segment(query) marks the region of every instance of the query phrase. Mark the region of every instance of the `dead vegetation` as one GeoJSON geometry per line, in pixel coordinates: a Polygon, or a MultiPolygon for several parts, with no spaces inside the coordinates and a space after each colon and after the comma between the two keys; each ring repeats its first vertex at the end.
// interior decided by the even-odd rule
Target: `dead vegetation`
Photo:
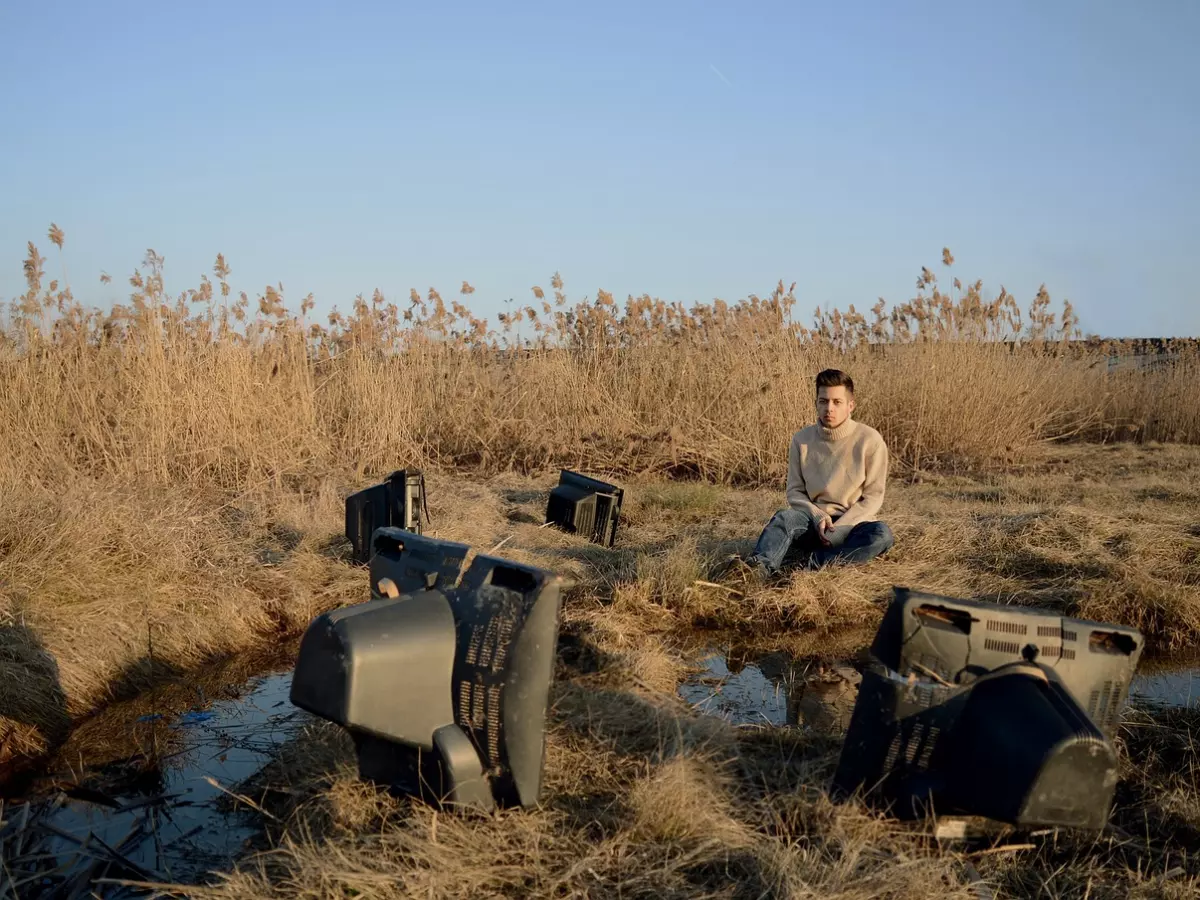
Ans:
{"type": "MultiPolygon", "coordinates": [[[[694,644],[696,629],[734,631],[745,644],[765,641],[805,653],[860,639],[873,628],[893,584],[1047,606],[1080,616],[1133,623],[1145,631],[1156,654],[1181,650],[1200,635],[1200,533],[1188,484],[1200,482],[1200,449],[1184,445],[1063,447],[1006,474],[924,476],[917,484],[895,478],[884,510],[898,538],[894,550],[871,567],[796,574],[746,596],[716,575],[724,558],[750,549],[759,529],[782,500],[781,490],[733,490],[710,485],[632,481],[616,548],[599,547],[540,526],[552,477],[503,476],[482,484],[430,476],[431,533],[570,573],[580,582],[563,613],[571,628],[584,629],[615,665],[654,689],[671,690],[680,673],[658,650],[694,644]]],[[[343,561],[341,498],[352,484],[328,482],[296,494],[175,494],[157,488],[103,492],[70,484],[62,493],[18,491],[0,513],[4,627],[0,627],[0,667],[20,691],[6,691],[0,701],[9,757],[38,752],[64,737],[69,721],[108,701],[211,658],[263,646],[301,629],[317,611],[362,597],[362,573],[343,561]]]]}
{"type": "Polygon", "coordinates": [[[812,375],[831,363],[851,370],[862,390],[859,415],[882,430],[900,472],[1020,461],[1038,442],[1050,439],[1200,442],[1200,415],[1189,399],[1200,385],[1200,355],[1194,342],[1178,341],[1149,356],[1132,346],[1072,343],[1077,320],[1068,302],[1057,311],[1044,289],[1024,308],[1005,290],[989,301],[982,283],[962,284],[945,253],[945,285],[923,268],[914,298],[888,309],[881,301],[869,313],[818,310],[810,328],[798,321],[795,294],[781,283],[767,296],[686,306],[644,296],[619,302],[606,292],[572,303],[557,274],[548,293],[535,286],[530,304],[489,322],[470,310],[471,285],[449,302],[434,288],[397,305],[378,292],[322,325],[311,321],[311,296],[289,311],[281,287],[267,286],[256,302],[232,289],[230,264],[221,256],[195,289],[168,294],[164,260],[151,251],[129,280],[129,302],[109,311],[87,308],[46,272],[46,261],[31,242],[25,264],[28,291],[13,303],[0,370],[0,455],[9,471],[46,484],[99,476],[170,485],[286,486],[331,472],[380,473],[400,460],[429,469],[469,471],[475,477],[563,465],[633,475],[694,476],[708,482],[765,485],[782,480],[791,432],[812,419],[812,375]]]}
{"type": "Polygon", "coordinates": [[[1196,533],[1196,509],[1183,485],[1200,480],[1200,452],[1188,446],[1064,447],[1004,476],[927,476],[914,485],[898,480],[890,486],[884,515],[898,537],[894,550],[871,566],[789,574],[773,585],[743,595],[738,583],[722,583],[716,574],[724,557],[751,550],[758,531],[782,498],[771,492],[728,492],[720,503],[721,519],[657,510],[649,500],[630,511],[631,527],[646,529],[642,549],[584,550],[595,563],[578,573],[593,595],[607,599],[593,626],[619,644],[622,627],[638,633],[700,627],[733,630],[750,640],[768,630],[773,641],[780,632],[803,633],[803,640],[817,645],[828,635],[858,627],[873,628],[893,585],[1054,608],[1071,615],[1131,623],[1142,629],[1157,652],[1173,652],[1193,644],[1200,632],[1200,538],[1196,533]]]}
{"type": "MultiPolygon", "coordinates": [[[[342,731],[319,722],[239,790],[276,818],[245,811],[263,826],[262,853],[246,858],[208,888],[186,887],[187,896],[204,898],[436,897],[622,897],[979,898],[985,886],[997,897],[1077,898],[1188,897],[1200,889],[1200,791],[1193,756],[1200,723],[1195,710],[1131,709],[1121,733],[1123,772],[1112,826],[1101,835],[1003,832],[973,844],[938,843],[924,826],[900,824],[857,804],[835,805],[825,791],[840,749],[841,733],[778,727],[736,726],[696,711],[675,694],[694,652],[698,623],[722,629],[699,638],[828,657],[851,653],[875,625],[889,584],[907,583],[1058,607],[1087,616],[1111,610],[1119,621],[1134,615],[1146,597],[1129,593],[1146,573],[1170,580],[1179,603],[1196,604],[1196,562],[1174,569],[1193,523],[1191,500],[1166,486],[1195,479],[1198,448],[1127,446],[1057,450],[1023,472],[973,478],[958,476],[896,484],[886,509],[914,552],[891,554],[866,569],[799,574],[775,587],[721,603],[681,591],[721,553],[747,543],[778,500],[777,493],[723,490],[715,503],[704,490],[631,483],[629,517],[611,550],[534,524],[553,479],[512,476],[465,487],[457,504],[478,503],[488,533],[465,536],[476,546],[504,541],[505,554],[572,572],[581,583],[566,605],[552,709],[543,807],[535,810],[455,817],[387,796],[357,781],[351,748],[342,731]],[[1126,545],[1113,537],[1119,529],[1141,562],[1132,570],[1099,564],[1126,545]],[[1007,552],[996,546],[991,517],[1008,517],[1031,526],[1011,530],[1007,552]],[[1008,569],[992,557],[1019,556],[1023,549],[1031,559],[1008,569]],[[1131,606],[1101,607],[1120,596],[1136,598],[1131,606]],[[811,630],[783,627],[804,619],[811,630]],[[1093,492],[1080,476],[1106,486],[1093,492]],[[1138,527],[1153,518],[1158,531],[1138,527]],[[721,508],[720,522],[705,515],[721,508]]],[[[1151,657],[1185,641],[1184,618],[1168,629],[1149,630],[1151,657]]]]}
{"type": "Polygon", "coordinates": [[[343,732],[323,722],[287,747],[278,760],[241,788],[273,816],[263,821],[265,848],[207,887],[158,886],[162,894],[183,893],[193,898],[464,897],[868,898],[971,898],[982,896],[1055,898],[1188,897],[1200,888],[1200,869],[1194,857],[1200,804],[1192,747],[1200,723],[1194,710],[1133,710],[1122,732],[1123,774],[1112,825],[1100,835],[1002,832],[970,843],[938,842],[924,823],[896,823],[858,803],[834,804],[825,790],[839,751],[840,736],[784,728],[740,727],[697,713],[672,695],[649,691],[618,675],[566,669],[560,670],[551,718],[544,803],[537,810],[447,816],[419,803],[393,798],[357,780],[351,748],[343,732]]]}
{"type": "Polygon", "coordinates": [[[1165,828],[1193,834],[1197,794],[1187,755],[1197,725],[1186,716],[1148,718],[1125,732],[1132,753],[1119,834],[967,859],[858,807],[834,807],[822,792],[839,740],[785,730],[741,730],[687,710],[673,696],[699,631],[733,633],[742,644],[809,653],[840,653],[873,629],[892,584],[1033,604],[1142,627],[1155,654],[1181,649],[1200,636],[1200,424],[1200,354],[1193,343],[1175,342],[1147,357],[1130,346],[1073,344],[1075,314],[1041,292],[1025,311],[1003,289],[995,299],[947,274],[945,290],[923,269],[915,298],[890,310],[818,312],[810,329],[794,322],[795,295],[781,284],[767,297],[686,307],[646,297],[569,302],[561,278],[492,327],[460,302],[414,292],[403,309],[377,293],[321,327],[308,320],[311,297],[293,315],[274,286],[253,302],[232,289],[223,257],[193,291],[168,295],[162,259],[151,252],[130,281],[130,302],[109,313],[87,308],[45,273],[46,262],[31,243],[25,267],[29,291],[14,303],[0,355],[0,680],[19,689],[0,691],[0,761],[42,752],[65,741],[72,720],[170,674],[296,634],[317,611],[364,597],[363,574],[344,562],[341,498],[395,467],[418,464],[430,474],[431,533],[574,574],[580,585],[567,599],[544,809],[483,820],[448,818],[379,796],[350,778],[346,749],[328,729],[290,746],[283,770],[264,774],[260,794],[287,822],[271,855],[246,862],[216,896],[976,897],[971,872],[998,881],[1010,895],[1056,897],[1183,896],[1197,887],[1191,857],[1174,856],[1165,828]],[[896,549],[870,567],[802,574],[745,594],[715,574],[728,555],[745,550],[780,503],[789,434],[811,420],[812,374],[831,363],[852,371],[860,387],[859,417],[881,429],[894,453],[885,516],[897,535],[896,549]],[[631,490],[617,546],[609,550],[539,526],[557,465],[617,477],[631,490]]]}
{"type": "Polygon", "coordinates": [[[329,543],[339,519],[341,501],[331,487],[307,497],[255,497],[109,482],[67,482],[56,489],[10,482],[0,516],[0,679],[15,688],[0,693],[0,762],[48,750],[65,737],[69,723],[107,701],[146,688],[167,675],[189,670],[211,659],[267,646],[279,636],[300,631],[317,612],[355,597],[360,585],[329,543]]]}
{"type": "Polygon", "coordinates": [[[859,809],[844,815],[822,798],[814,782],[829,767],[830,742],[739,732],[719,720],[696,715],[668,695],[566,683],[557,690],[554,729],[548,746],[546,802],[539,810],[461,817],[449,816],[379,794],[354,780],[352,759],[336,731],[321,728],[306,748],[294,748],[278,781],[263,786],[263,795],[286,826],[271,837],[276,849],[247,863],[215,889],[188,889],[196,897],[325,897],[368,892],[381,897],[437,896],[648,897],[876,896],[884,886],[891,897],[971,896],[964,886],[955,892],[957,862],[859,809]],[[916,854],[907,865],[896,866],[897,853],[916,854]]]}

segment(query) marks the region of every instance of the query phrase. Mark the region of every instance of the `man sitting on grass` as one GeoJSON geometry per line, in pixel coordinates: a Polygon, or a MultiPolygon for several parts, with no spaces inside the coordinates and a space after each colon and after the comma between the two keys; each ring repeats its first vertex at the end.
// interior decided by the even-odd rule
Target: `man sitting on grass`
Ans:
{"type": "Polygon", "coordinates": [[[889,454],[882,436],[872,428],[851,418],[855,405],[853,379],[841,370],[827,369],[816,376],[818,422],[794,433],[790,446],[786,497],[788,506],[775,514],[762,531],[753,553],[744,562],[746,579],[758,584],[779,574],[790,551],[801,556],[800,568],[816,569],[832,564],[859,564],[868,562],[892,548],[895,540],[889,527],[877,518],[884,499],[889,454]]]}

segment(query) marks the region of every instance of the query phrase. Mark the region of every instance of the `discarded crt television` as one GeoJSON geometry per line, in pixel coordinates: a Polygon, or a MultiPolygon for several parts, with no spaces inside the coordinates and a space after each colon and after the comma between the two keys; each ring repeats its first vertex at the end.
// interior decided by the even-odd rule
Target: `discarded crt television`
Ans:
{"type": "Polygon", "coordinates": [[[546,515],[546,523],[552,523],[569,532],[583,535],[593,542],[611,547],[614,543],[624,493],[622,488],[569,470],[561,470],[559,483],[550,493],[546,515]]]}
{"type": "Polygon", "coordinates": [[[470,549],[467,544],[430,538],[396,527],[382,527],[374,532],[370,554],[369,571],[372,599],[394,599],[403,594],[411,594],[421,590],[453,585],[457,582],[464,560],[470,549]]]}
{"type": "Polygon", "coordinates": [[[844,798],[862,789],[868,800],[907,820],[929,814],[978,816],[1021,827],[1054,826],[1099,829],[1106,825],[1118,775],[1116,751],[1111,740],[1142,650],[1142,636],[1136,629],[1065,617],[1051,612],[941,596],[897,588],[873,643],[833,783],[834,795],[844,798]]]}
{"type": "Polygon", "coordinates": [[[423,508],[427,512],[424,475],[417,469],[405,469],[393,472],[383,482],[348,496],[345,502],[345,534],[352,544],[354,561],[363,564],[369,563],[371,537],[378,528],[395,526],[418,534],[422,533],[420,514],[423,508]]]}
{"type": "Polygon", "coordinates": [[[379,529],[375,537],[378,548],[371,571],[373,599],[318,616],[303,635],[290,693],[292,704],[347,728],[356,746],[360,778],[387,786],[393,793],[417,796],[438,806],[489,808],[534,805],[540,797],[544,757],[544,725],[557,642],[563,578],[547,571],[479,554],[455,585],[466,546],[392,529],[379,529]]]}

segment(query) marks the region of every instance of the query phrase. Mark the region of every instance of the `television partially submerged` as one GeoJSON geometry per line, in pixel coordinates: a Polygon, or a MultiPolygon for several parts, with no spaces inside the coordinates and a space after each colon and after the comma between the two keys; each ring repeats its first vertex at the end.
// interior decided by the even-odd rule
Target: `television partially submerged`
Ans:
{"type": "Polygon", "coordinates": [[[349,495],[345,502],[345,534],[352,546],[352,555],[355,562],[366,565],[369,561],[371,553],[371,539],[377,529],[383,527],[397,527],[418,534],[422,533],[421,513],[423,509],[427,512],[424,475],[416,468],[393,471],[383,482],[349,495]]]}
{"type": "Polygon", "coordinates": [[[483,808],[535,805],[540,796],[545,740],[544,727],[558,634],[563,578],[549,571],[486,555],[477,555],[457,582],[466,546],[403,532],[403,528],[376,531],[377,552],[371,571],[373,600],[320,615],[310,624],[302,639],[290,694],[292,704],[345,727],[355,741],[360,777],[386,786],[395,793],[417,796],[440,806],[483,808]]]}
{"type": "Polygon", "coordinates": [[[545,523],[554,524],[568,532],[582,535],[592,542],[611,547],[614,543],[624,492],[622,488],[566,469],[560,471],[560,483],[550,492],[545,523]]]}
{"type": "Polygon", "coordinates": [[[931,813],[979,816],[1019,826],[1062,826],[1099,830],[1106,824],[1118,776],[1116,748],[1112,740],[1144,643],[1137,629],[1062,616],[1053,612],[943,596],[897,588],[874,640],[833,783],[834,795],[844,798],[860,791],[901,818],[918,818],[931,813]]]}

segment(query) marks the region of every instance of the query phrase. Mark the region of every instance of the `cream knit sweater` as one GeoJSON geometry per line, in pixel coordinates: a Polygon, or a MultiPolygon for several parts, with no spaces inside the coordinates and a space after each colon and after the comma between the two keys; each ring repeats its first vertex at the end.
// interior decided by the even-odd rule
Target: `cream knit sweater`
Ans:
{"type": "Polygon", "coordinates": [[[815,523],[827,516],[835,522],[834,528],[826,534],[833,546],[840,545],[854,525],[876,520],[883,503],[888,466],[888,451],[882,436],[870,426],[849,419],[834,430],[815,423],[794,434],[790,446],[786,499],[791,508],[807,512],[815,523]]]}

